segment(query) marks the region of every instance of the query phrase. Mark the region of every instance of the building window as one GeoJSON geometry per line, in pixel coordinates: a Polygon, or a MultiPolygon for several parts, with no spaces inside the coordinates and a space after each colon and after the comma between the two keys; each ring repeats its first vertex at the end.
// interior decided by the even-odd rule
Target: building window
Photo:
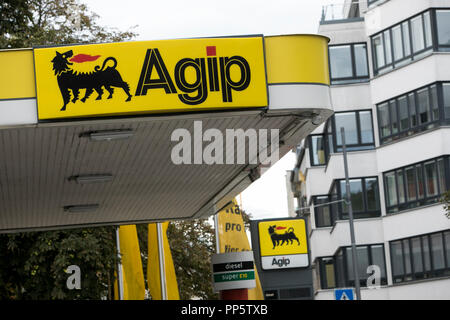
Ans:
{"type": "Polygon", "coordinates": [[[311,166],[317,166],[326,165],[329,159],[329,155],[334,152],[333,138],[333,134],[332,125],[330,119],[328,119],[325,125],[324,134],[314,134],[307,137],[308,145],[309,149],[310,161],[311,166]]]}
{"type": "Polygon", "coordinates": [[[316,228],[325,227],[331,227],[334,223],[334,219],[332,216],[332,207],[328,204],[330,201],[330,195],[323,195],[321,196],[313,196],[312,202],[313,200],[315,219],[315,224],[316,228]]]}
{"type": "Polygon", "coordinates": [[[367,45],[364,43],[353,44],[332,46],[329,47],[329,51],[331,83],[333,84],[337,84],[368,81],[369,77],[367,53],[367,45]]]}
{"type": "Polygon", "coordinates": [[[356,113],[352,112],[345,112],[336,114],[334,117],[336,129],[336,136],[337,146],[342,146],[342,138],[340,132],[341,127],[345,127],[345,139],[347,145],[356,145],[359,143],[356,113]]]}
{"type": "Polygon", "coordinates": [[[374,59],[374,73],[379,74],[401,66],[410,62],[416,60],[433,51],[450,51],[450,10],[439,10],[431,9],[410,18],[383,31],[378,33],[371,37],[372,48],[372,52],[374,59]]]}
{"type": "Polygon", "coordinates": [[[436,10],[437,32],[438,46],[441,47],[446,48],[450,48],[450,10],[436,10]]]}
{"type": "Polygon", "coordinates": [[[422,206],[427,204],[439,202],[441,194],[445,193],[450,187],[450,183],[448,178],[450,175],[450,157],[447,156],[429,160],[416,164],[411,165],[384,173],[384,182],[386,198],[386,206],[388,214],[416,207],[422,206]]]}
{"type": "Polygon", "coordinates": [[[351,52],[351,45],[345,45],[343,46],[339,46],[329,47],[330,60],[331,79],[350,78],[353,76],[351,52]]]}
{"type": "MultiPolygon", "coordinates": [[[[332,121],[333,117],[330,117],[327,121],[325,125],[324,134],[325,144],[326,158],[326,162],[328,162],[329,156],[330,154],[334,152],[333,126],[332,121]]],[[[449,88],[449,115],[450,113],[450,86],[449,88]]]]}
{"type": "Polygon", "coordinates": [[[443,83],[439,82],[402,95],[377,105],[379,133],[380,135],[380,143],[382,144],[437,127],[443,124],[450,124],[450,83],[443,83]]]}
{"type": "Polygon", "coordinates": [[[310,135],[309,138],[309,144],[310,162],[312,166],[325,165],[326,161],[325,145],[324,136],[321,134],[317,135],[310,135]]]}
{"type": "Polygon", "coordinates": [[[443,103],[444,115],[445,119],[448,120],[450,119],[450,83],[443,83],[442,86],[442,99],[443,103]]]}
{"type": "Polygon", "coordinates": [[[368,5],[370,6],[378,2],[380,0],[368,0],[368,5]]]}
{"type": "Polygon", "coordinates": [[[320,285],[322,289],[327,289],[336,288],[335,271],[335,262],[333,257],[323,257],[318,259],[319,265],[320,285]]]}
{"type": "MultiPolygon", "coordinates": [[[[423,20],[424,20],[422,15],[420,15],[415,17],[410,20],[411,30],[412,40],[412,44],[413,52],[419,52],[425,49],[424,25],[423,20]]],[[[429,14],[428,17],[429,19],[429,14]]]]}
{"type": "MultiPolygon", "coordinates": [[[[331,227],[337,220],[346,220],[349,218],[348,213],[348,204],[344,201],[340,201],[346,199],[346,191],[345,180],[334,180],[330,193],[331,194],[325,195],[312,196],[312,202],[314,206],[315,222],[315,228],[331,227]]],[[[355,219],[377,217],[381,216],[379,197],[378,177],[364,177],[366,178],[349,179],[352,208],[355,219]]]]}
{"type": "Polygon", "coordinates": [[[367,46],[364,42],[364,44],[357,44],[353,45],[354,55],[354,59],[356,78],[364,78],[368,79],[369,75],[368,67],[367,50],[367,46]]]}
{"type": "MultiPolygon", "coordinates": [[[[338,220],[344,220],[348,219],[348,205],[343,201],[339,200],[346,200],[346,193],[345,180],[335,180],[332,185],[330,193],[327,195],[314,196],[312,199],[314,207],[315,219],[315,228],[332,226],[338,220]]],[[[349,179],[350,187],[350,195],[354,217],[355,219],[377,217],[381,215],[379,200],[378,177],[366,177],[364,178],[355,178],[349,179]]]]}
{"type": "MultiPolygon", "coordinates": [[[[362,188],[362,179],[349,179],[350,189],[350,197],[352,205],[353,212],[359,212],[364,211],[363,195],[364,195],[362,188]]],[[[340,180],[340,184],[341,196],[342,199],[347,199],[346,184],[346,180],[340,180]]],[[[346,202],[343,202],[341,206],[342,206],[342,219],[348,219],[348,206],[346,202]]]]}
{"type": "MultiPolygon", "coordinates": [[[[334,256],[330,257],[322,257],[318,258],[318,261],[321,289],[328,289],[340,287],[353,287],[355,283],[352,260],[351,247],[340,247],[334,256]]],[[[374,244],[372,245],[359,245],[356,247],[357,251],[357,260],[358,273],[361,287],[365,287],[367,284],[367,279],[369,275],[367,271],[368,266],[373,265],[377,265],[381,271],[381,284],[387,284],[385,260],[384,248],[384,244],[374,244]]]]}
{"type": "Polygon", "coordinates": [[[390,246],[392,269],[393,282],[398,283],[402,282],[450,275],[450,230],[440,232],[403,239],[390,242],[390,246]]]}
{"type": "Polygon", "coordinates": [[[348,151],[372,149],[374,146],[372,119],[372,115],[370,110],[366,110],[362,111],[342,112],[336,112],[333,116],[334,150],[336,152],[342,152],[342,146],[341,127],[345,127],[345,137],[346,147],[348,151]]]}
{"type": "MultiPolygon", "coordinates": [[[[366,177],[368,178],[349,179],[350,189],[350,197],[352,205],[353,214],[355,219],[377,217],[381,215],[379,201],[378,177],[366,177]]],[[[347,199],[346,186],[346,180],[335,180],[335,184],[337,188],[339,199],[347,199]]],[[[338,205],[338,217],[341,219],[348,219],[348,206],[345,201],[338,205]]]]}
{"type": "Polygon", "coordinates": [[[347,151],[352,151],[372,149],[375,147],[372,121],[372,114],[371,110],[359,110],[361,111],[343,112],[337,112],[331,117],[326,122],[323,134],[313,134],[308,137],[308,141],[311,166],[327,165],[331,153],[342,152],[342,138],[340,130],[341,126],[345,128],[345,136],[347,151]]]}
{"type": "Polygon", "coordinates": [[[376,4],[381,4],[386,2],[390,0],[368,0],[368,3],[369,7],[370,7],[376,4]]]}
{"type": "Polygon", "coordinates": [[[382,71],[380,70],[386,65],[385,60],[385,51],[384,47],[383,34],[375,35],[372,39],[372,43],[375,67],[376,72],[382,71]]]}

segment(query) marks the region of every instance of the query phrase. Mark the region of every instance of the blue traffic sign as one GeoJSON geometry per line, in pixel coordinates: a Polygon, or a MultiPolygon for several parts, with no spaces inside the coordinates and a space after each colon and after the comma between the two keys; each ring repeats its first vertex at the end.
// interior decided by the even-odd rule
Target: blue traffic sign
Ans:
{"type": "Polygon", "coordinates": [[[347,289],[335,289],[334,293],[335,297],[335,300],[355,300],[354,288],[349,288],[347,289]]]}

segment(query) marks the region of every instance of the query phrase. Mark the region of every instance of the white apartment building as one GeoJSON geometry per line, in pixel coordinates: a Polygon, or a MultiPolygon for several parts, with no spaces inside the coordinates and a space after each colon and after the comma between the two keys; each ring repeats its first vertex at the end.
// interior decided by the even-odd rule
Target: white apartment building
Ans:
{"type": "Polygon", "coordinates": [[[353,210],[362,299],[450,299],[450,222],[440,201],[443,193],[450,189],[450,0],[355,0],[346,2],[343,6],[325,7],[318,33],[330,37],[329,52],[332,102],[335,114],[313,132],[297,149],[297,163],[291,175],[292,188],[298,200],[297,214],[310,216],[309,241],[315,277],[315,299],[334,299],[334,288],[354,286],[347,204],[337,201],[346,197],[342,148],[340,128],[345,127],[352,206],[353,210]],[[380,266],[381,288],[371,289],[366,287],[368,265],[380,266]],[[333,202],[322,206],[314,205],[333,202]]]}

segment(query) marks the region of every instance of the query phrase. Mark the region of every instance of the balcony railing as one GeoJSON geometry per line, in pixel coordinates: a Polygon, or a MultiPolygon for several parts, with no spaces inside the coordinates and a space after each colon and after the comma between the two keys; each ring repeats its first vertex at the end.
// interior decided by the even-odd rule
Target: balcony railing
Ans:
{"type": "Polygon", "coordinates": [[[324,24],[338,22],[344,20],[361,20],[364,18],[360,17],[359,2],[358,0],[354,0],[350,1],[345,1],[344,3],[330,4],[326,5],[322,7],[322,11],[321,24],[324,24]]]}

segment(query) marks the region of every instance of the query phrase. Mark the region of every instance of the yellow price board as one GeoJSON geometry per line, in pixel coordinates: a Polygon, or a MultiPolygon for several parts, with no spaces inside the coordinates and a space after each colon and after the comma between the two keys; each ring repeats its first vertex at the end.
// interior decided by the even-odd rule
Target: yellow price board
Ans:
{"type": "Polygon", "coordinates": [[[307,243],[306,224],[304,219],[284,219],[280,220],[259,221],[258,225],[260,251],[262,266],[263,270],[273,269],[307,267],[309,266],[308,244],[307,243]]]}
{"type": "Polygon", "coordinates": [[[254,37],[189,39],[114,43],[41,48],[34,49],[37,99],[39,120],[63,118],[76,118],[121,115],[191,111],[268,106],[267,87],[263,45],[263,37],[254,37]]]}

